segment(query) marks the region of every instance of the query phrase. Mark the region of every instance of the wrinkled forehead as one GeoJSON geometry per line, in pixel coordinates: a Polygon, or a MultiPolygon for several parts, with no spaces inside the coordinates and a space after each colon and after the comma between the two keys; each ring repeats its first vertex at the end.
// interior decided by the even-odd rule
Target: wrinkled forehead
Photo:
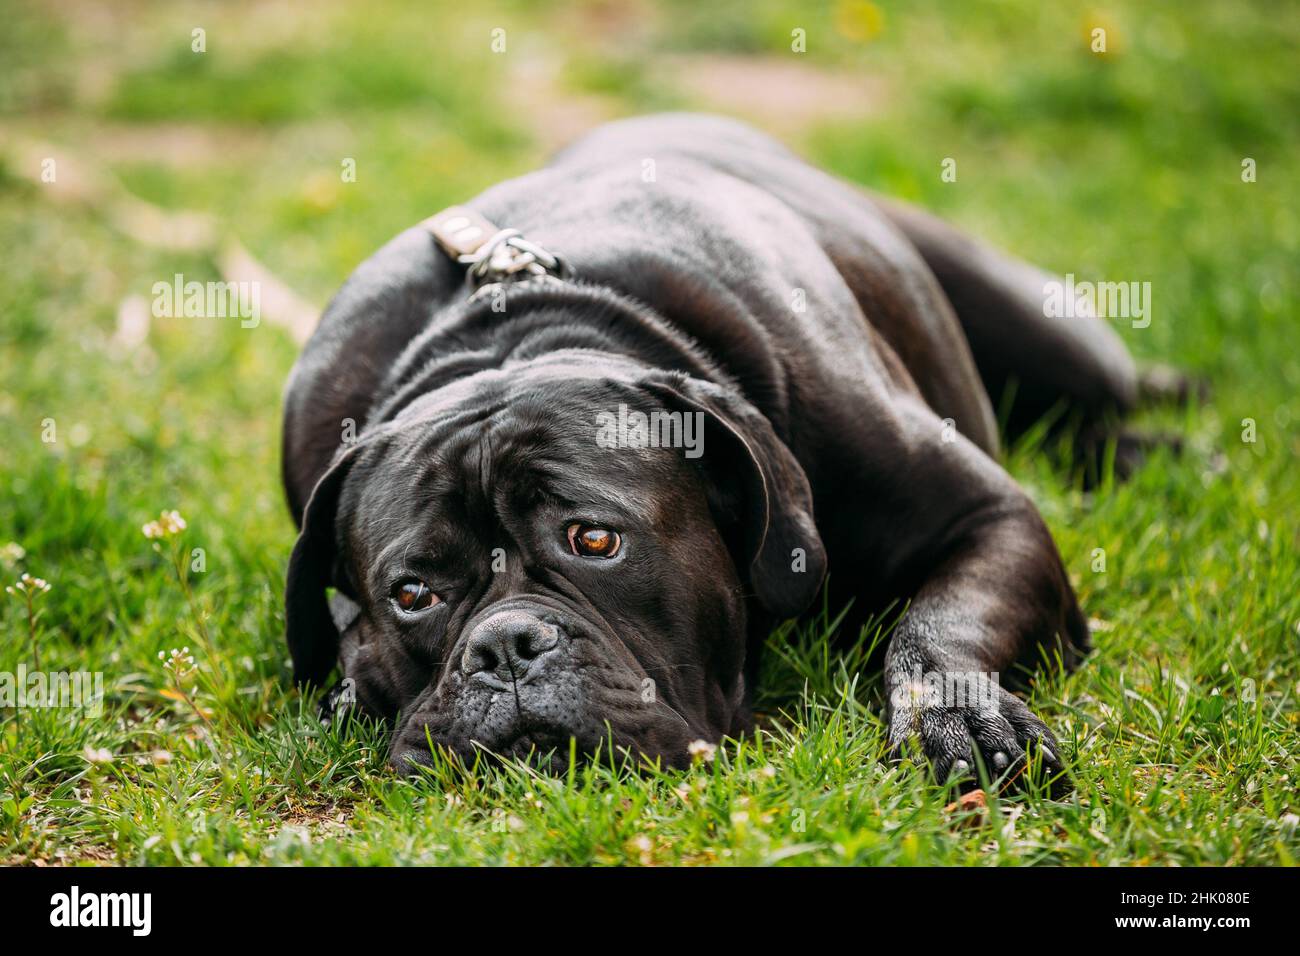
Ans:
{"type": "Polygon", "coordinates": [[[657,433],[649,435],[621,390],[607,391],[582,381],[550,383],[550,388],[482,390],[462,402],[438,407],[432,414],[412,415],[395,421],[391,438],[357,463],[360,478],[349,491],[348,509],[355,519],[381,537],[389,537],[421,514],[433,513],[465,521],[506,512],[517,516],[547,505],[644,526],[660,521],[692,489],[696,473],[674,423],[656,423],[657,433]]]}

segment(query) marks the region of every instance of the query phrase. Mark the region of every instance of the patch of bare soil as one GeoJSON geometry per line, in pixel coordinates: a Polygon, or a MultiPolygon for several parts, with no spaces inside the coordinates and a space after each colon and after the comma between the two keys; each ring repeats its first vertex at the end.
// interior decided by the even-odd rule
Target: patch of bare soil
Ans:
{"type": "Polygon", "coordinates": [[[795,57],[718,55],[667,56],[659,67],[677,88],[704,106],[753,121],[778,134],[798,136],[823,123],[863,118],[879,111],[889,91],[883,77],[852,70],[826,70],[800,62],[795,57]]]}

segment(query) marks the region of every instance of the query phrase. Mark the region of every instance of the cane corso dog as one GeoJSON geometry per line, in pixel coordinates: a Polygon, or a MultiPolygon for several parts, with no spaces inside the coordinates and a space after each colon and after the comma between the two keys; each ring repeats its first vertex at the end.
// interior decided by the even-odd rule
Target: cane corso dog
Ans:
{"type": "Polygon", "coordinates": [[[665,114],[600,126],[538,171],[493,187],[464,206],[400,234],[359,267],[330,304],[286,386],[282,473],[299,534],[287,571],[287,637],[298,682],[323,685],[336,668],[343,679],[326,698],[392,721],[391,762],[400,767],[428,760],[432,747],[461,756],[593,753],[608,747],[680,765],[692,742],[740,734],[749,727],[761,646],[776,624],[806,613],[830,576],[831,599],[864,611],[903,607],[883,657],[890,743],[919,745],[940,777],[1026,763],[1060,768],[1061,751],[1049,728],[1003,685],[1017,670],[1053,661],[1071,667],[1088,648],[1088,630],[1055,545],[1032,501],[1001,467],[993,402],[1013,394],[1005,421],[1012,432],[1065,405],[1084,432],[1134,407],[1140,378],[1121,341],[1099,317],[1045,318],[1046,273],[983,246],[925,213],[874,197],[810,166],[770,138],[732,119],[665,114]],[[988,696],[952,701],[932,676],[1004,675],[988,696]]]}

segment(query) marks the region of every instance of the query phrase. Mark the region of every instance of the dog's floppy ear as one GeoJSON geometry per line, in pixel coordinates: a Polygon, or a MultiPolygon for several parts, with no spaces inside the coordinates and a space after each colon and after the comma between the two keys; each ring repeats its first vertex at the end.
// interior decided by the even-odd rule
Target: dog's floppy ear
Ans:
{"type": "Polygon", "coordinates": [[[807,608],[818,592],[826,571],[826,554],[814,521],[812,495],[806,474],[786,444],[776,434],[767,418],[735,390],[677,374],[647,383],[651,391],[676,410],[703,413],[703,444],[700,460],[712,486],[711,502],[733,548],[738,569],[748,577],[748,587],[763,607],[777,619],[793,618],[807,608]]]}
{"type": "Polygon", "coordinates": [[[302,526],[289,561],[285,595],[287,641],[293,662],[294,681],[300,685],[318,685],[324,682],[337,663],[340,638],[327,602],[326,589],[331,579],[336,550],[335,519],[341,486],[359,451],[355,445],[338,456],[316,484],[304,511],[302,526]]]}

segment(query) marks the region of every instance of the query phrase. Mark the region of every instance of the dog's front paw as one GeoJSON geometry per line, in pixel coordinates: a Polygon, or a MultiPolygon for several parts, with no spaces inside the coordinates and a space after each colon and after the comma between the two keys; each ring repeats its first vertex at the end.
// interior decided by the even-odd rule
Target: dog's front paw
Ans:
{"type": "Polygon", "coordinates": [[[899,681],[890,690],[888,740],[895,758],[914,748],[919,748],[928,759],[938,780],[945,783],[951,776],[969,780],[976,775],[978,758],[990,779],[1008,782],[1019,779],[1028,769],[1045,777],[1054,795],[1071,789],[1060,758],[1062,749],[1049,728],[1019,699],[992,681],[976,682],[973,687],[956,678],[967,676],[939,674],[937,680],[899,681]]]}

